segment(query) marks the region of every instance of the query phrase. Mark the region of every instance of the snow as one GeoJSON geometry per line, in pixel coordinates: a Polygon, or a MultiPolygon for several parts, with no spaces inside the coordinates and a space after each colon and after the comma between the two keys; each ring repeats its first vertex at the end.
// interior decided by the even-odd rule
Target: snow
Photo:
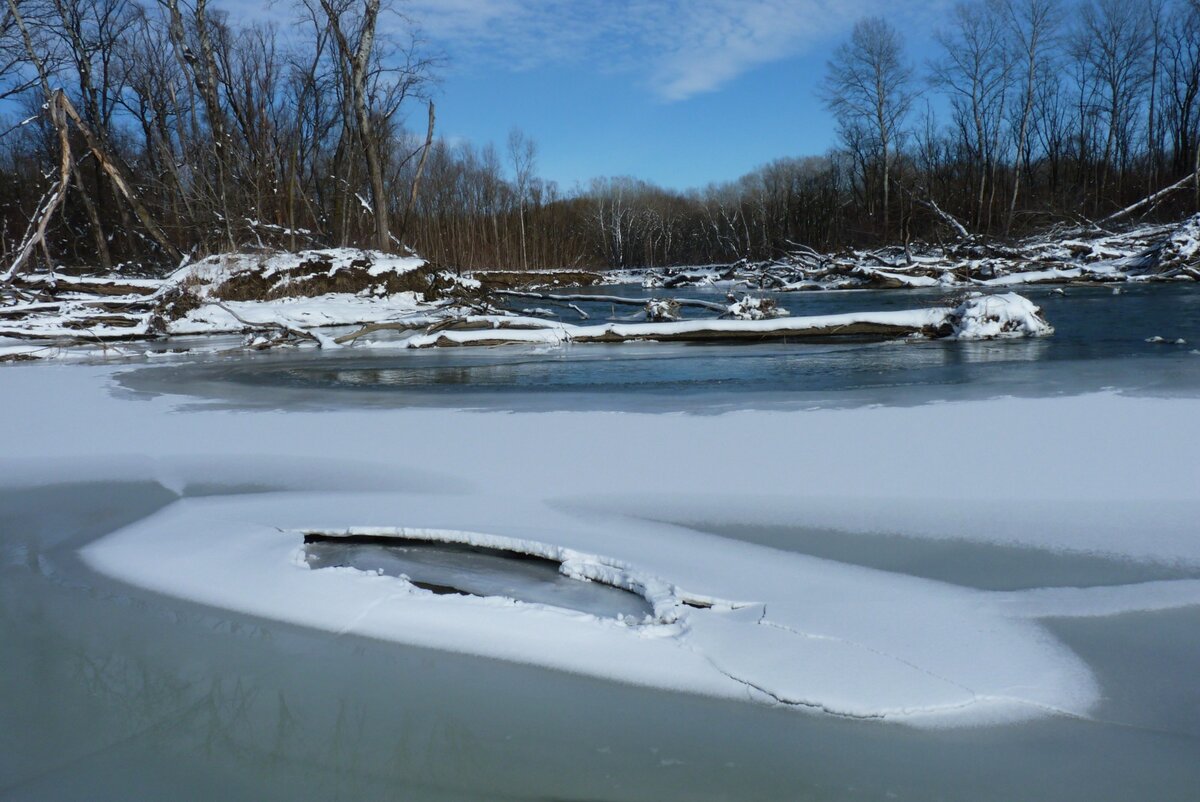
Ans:
{"type": "Polygon", "coordinates": [[[1088,718],[1103,693],[1088,664],[1041,625],[1048,616],[1093,616],[1200,604],[1200,583],[1192,580],[995,592],[824,559],[704,533],[702,524],[716,522],[891,532],[914,538],[1019,544],[1066,554],[1108,553],[1132,560],[1200,566],[1200,465],[1194,457],[1200,431],[1192,398],[1137,398],[1111,394],[1039,399],[1001,399],[905,407],[685,415],[472,412],[449,409],[231,411],[172,396],[133,399],[110,391],[116,367],[36,365],[5,372],[5,411],[22,425],[11,429],[0,464],[0,486],[94,479],[153,478],[178,491],[198,482],[269,484],[271,492],[181,498],[163,510],[90,544],[82,554],[91,566],[135,586],[221,608],[323,629],[532,664],[652,687],[793,707],[814,714],[880,719],[918,727],[973,726],[1062,714],[1088,718]],[[641,625],[497,598],[434,596],[400,579],[351,570],[309,570],[300,558],[302,531],[380,531],[510,548],[562,559],[568,570],[633,587],[655,603],[656,621],[641,625]],[[669,459],[630,459],[630,453],[649,441],[669,459]],[[731,465],[726,455],[745,452],[745,443],[769,443],[731,465]],[[683,600],[716,602],[709,610],[688,606],[683,600]]]}
{"type": "Polygon", "coordinates": [[[961,286],[1013,287],[1027,284],[1131,281],[1200,280],[1200,214],[1177,224],[1142,224],[1112,233],[1093,227],[1047,230],[1015,242],[974,242],[945,247],[914,243],[903,251],[897,247],[823,254],[799,244],[793,252],[774,260],[754,263],[742,261],[732,265],[623,271],[607,279],[612,282],[640,282],[645,287],[694,285],[739,284],[753,288],[786,291],[845,289],[895,289],[961,286]]]}
{"type": "Polygon", "coordinates": [[[1200,261],[1200,213],[1185,220],[1167,239],[1159,258],[1161,263],[1172,266],[1193,265],[1200,261]]]}
{"type": "Polygon", "coordinates": [[[279,275],[285,277],[280,280],[286,282],[286,272],[306,263],[329,263],[327,274],[331,276],[340,271],[351,269],[356,264],[367,264],[368,275],[379,277],[389,274],[403,275],[418,269],[426,264],[424,259],[414,256],[400,256],[350,248],[331,248],[318,250],[304,250],[296,252],[277,252],[262,254],[223,254],[211,256],[180,268],[164,281],[166,286],[195,286],[204,298],[207,287],[215,287],[241,273],[255,272],[267,279],[279,275]]]}
{"type": "Polygon", "coordinates": [[[929,276],[908,274],[896,271],[883,270],[864,267],[860,267],[855,271],[869,278],[877,276],[896,283],[902,287],[912,288],[933,287],[937,286],[941,283],[939,279],[929,276]]]}
{"type": "MultiPolygon", "coordinates": [[[[272,301],[231,301],[223,303],[238,316],[253,323],[269,324],[278,323],[297,328],[310,329],[316,327],[358,324],[391,319],[431,309],[433,305],[425,303],[416,293],[405,292],[379,298],[340,294],[329,294],[307,298],[284,298],[272,301]]],[[[246,326],[226,310],[215,304],[204,304],[169,324],[169,333],[176,335],[205,334],[242,331],[246,326]]]]}
{"type": "MultiPolygon", "coordinates": [[[[279,324],[302,329],[376,322],[439,307],[438,300],[410,290],[399,279],[427,265],[422,258],[345,248],[315,250],[214,255],[181,266],[165,279],[128,279],[119,275],[87,277],[33,274],[19,277],[26,287],[53,288],[56,302],[21,304],[4,308],[6,318],[0,321],[0,336],[83,342],[145,339],[160,334],[182,335],[242,332],[246,326],[238,318],[258,324],[279,324]],[[312,287],[314,277],[340,280],[323,284],[339,289],[316,296],[325,286],[312,287]],[[256,300],[231,300],[223,285],[242,282],[232,297],[251,297],[256,300]]],[[[477,282],[439,273],[440,285],[477,286],[477,282]]]]}
{"type": "Polygon", "coordinates": [[[1052,335],[1054,330],[1041,315],[1039,308],[1026,298],[1014,293],[990,295],[972,293],[947,317],[953,329],[952,338],[964,340],[975,340],[1018,337],[1038,337],[1052,335]]]}
{"type": "Polygon", "coordinates": [[[778,307],[772,299],[746,295],[729,305],[727,315],[733,319],[746,320],[760,320],[788,316],[788,311],[778,307]]]}
{"type": "Polygon", "coordinates": [[[1068,269],[1052,269],[1009,274],[982,281],[984,285],[991,287],[1005,287],[1032,284],[1065,282],[1079,279],[1083,274],[1082,268],[1072,268],[1068,269]]]}

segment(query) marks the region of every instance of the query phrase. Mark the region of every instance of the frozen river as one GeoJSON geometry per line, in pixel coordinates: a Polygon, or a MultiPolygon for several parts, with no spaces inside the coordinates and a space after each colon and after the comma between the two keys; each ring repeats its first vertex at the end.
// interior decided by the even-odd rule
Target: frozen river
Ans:
{"type": "MultiPolygon", "coordinates": [[[[1029,290],[1058,332],[1047,340],[970,343],[815,343],[731,346],[617,346],[215,357],[145,366],[19,366],[0,371],[0,405],[12,427],[0,450],[0,799],[837,800],[1195,800],[1200,781],[1200,527],[1200,293],[1185,287],[1133,286],[1117,297],[1108,289],[1029,290]],[[490,534],[485,547],[397,548],[385,555],[323,544],[297,563],[307,528],[429,527],[490,534]],[[664,596],[645,577],[661,578],[681,603],[678,621],[623,629],[612,616],[662,614],[664,596]],[[564,550],[507,568],[493,548],[523,538],[564,550]],[[627,571],[582,592],[553,563],[627,571]],[[461,594],[406,590],[400,575],[461,594]],[[1145,343],[1156,335],[1187,345],[1145,343]]],[[[938,297],[911,291],[784,296],[797,314],[920,306],[938,297]]]]}

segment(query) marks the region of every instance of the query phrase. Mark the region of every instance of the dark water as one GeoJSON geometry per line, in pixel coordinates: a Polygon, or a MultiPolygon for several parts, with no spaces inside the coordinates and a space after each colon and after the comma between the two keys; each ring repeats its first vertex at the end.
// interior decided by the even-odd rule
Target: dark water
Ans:
{"type": "Polygon", "coordinates": [[[396,576],[407,576],[409,580],[435,592],[512,598],[523,602],[546,604],[609,618],[627,616],[639,621],[653,614],[653,609],[643,597],[608,585],[571,578],[561,573],[557,562],[497,551],[443,543],[421,542],[357,542],[335,538],[305,544],[307,562],[311,568],[349,567],[396,576]]]}
{"type": "MultiPolygon", "coordinates": [[[[1192,285],[1125,285],[1117,296],[1110,287],[1067,288],[1065,297],[1043,287],[1020,290],[1041,306],[1057,332],[1050,338],[976,342],[847,340],[757,344],[643,344],[479,348],[282,353],[133,372],[122,378],[128,388],[153,392],[189,393],[246,405],[471,405],[525,408],[718,409],[751,406],[818,406],[921,403],[932,400],[1003,395],[1040,396],[1094,391],[1107,388],[1152,395],[1194,394],[1200,387],[1200,289],[1192,285]],[[1152,336],[1187,340],[1186,345],[1146,343],[1152,336]]],[[[948,300],[940,290],[778,293],[778,302],[797,315],[919,308],[948,300]]],[[[582,303],[595,321],[629,313],[629,307],[582,303]]],[[[679,295],[721,301],[726,290],[692,288],[679,295]]],[[[639,287],[605,287],[594,291],[625,295],[648,295],[639,287]]],[[[579,322],[570,312],[563,320],[579,322]]]]}

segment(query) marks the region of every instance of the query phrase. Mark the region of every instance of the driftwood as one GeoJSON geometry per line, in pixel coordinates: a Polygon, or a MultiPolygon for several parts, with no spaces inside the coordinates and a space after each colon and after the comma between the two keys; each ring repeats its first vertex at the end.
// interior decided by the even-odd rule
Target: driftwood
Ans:
{"type": "Polygon", "coordinates": [[[1150,195],[1127,207],[1107,216],[1098,222],[1102,224],[1109,223],[1125,217],[1145,206],[1155,203],[1171,193],[1184,188],[1195,180],[1200,171],[1196,171],[1175,183],[1150,195]]]}
{"type": "Polygon", "coordinates": [[[954,231],[959,239],[969,241],[974,238],[964,225],[956,218],[941,208],[927,192],[919,196],[897,182],[897,186],[913,201],[932,211],[941,221],[954,231]]]}
{"type": "Polygon", "coordinates": [[[368,324],[355,331],[334,338],[334,342],[340,345],[352,342],[364,336],[381,331],[409,331],[424,328],[429,325],[427,321],[414,321],[410,322],[400,321],[368,324]]]}
{"type": "Polygon", "coordinates": [[[283,344],[287,344],[296,339],[314,342],[318,348],[323,347],[323,339],[308,331],[292,327],[275,321],[259,323],[247,320],[225,304],[220,302],[215,302],[215,305],[229,314],[236,320],[251,330],[260,331],[277,331],[285,335],[275,340],[254,346],[257,351],[283,344]]]}

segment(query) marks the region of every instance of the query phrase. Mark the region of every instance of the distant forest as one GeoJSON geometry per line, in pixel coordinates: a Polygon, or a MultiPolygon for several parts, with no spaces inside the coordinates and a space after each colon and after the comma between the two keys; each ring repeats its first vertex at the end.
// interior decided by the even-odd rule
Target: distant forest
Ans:
{"type": "Polygon", "coordinates": [[[1200,209],[1200,0],[975,0],[958,4],[938,32],[936,53],[913,54],[887,19],[863,18],[835,52],[818,87],[796,80],[795,93],[817,92],[837,122],[840,143],[826,154],[779,159],[729,183],[676,192],[630,177],[602,177],[569,192],[539,177],[536,142],[516,128],[501,145],[451,144],[438,136],[432,89],[442,61],[385,0],[293,0],[272,6],[276,24],[235,23],[200,0],[5,0],[0,27],[0,276],[51,264],[172,266],[186,256],[259,247],[299,248],[348,245],[400,252],[406,247],[451,268],[637,267],[769,259],[802,245],[824,251],[843,247],[947,241],[967,233],[983,241],[1015,237],[1059,223],[1099,221],[1146,197],[1170,188],[1126,217],[1176,218],[1200,209]]]}

